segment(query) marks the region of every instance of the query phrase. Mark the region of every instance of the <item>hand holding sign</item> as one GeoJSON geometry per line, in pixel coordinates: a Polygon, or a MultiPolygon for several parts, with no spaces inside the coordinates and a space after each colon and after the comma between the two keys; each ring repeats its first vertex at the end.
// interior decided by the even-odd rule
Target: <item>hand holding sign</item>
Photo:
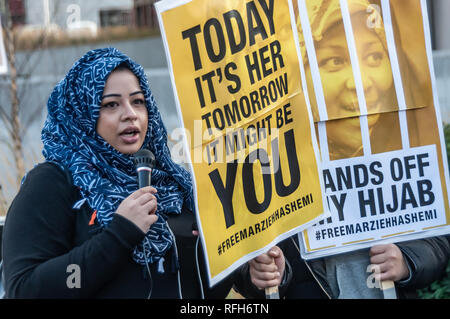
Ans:
{"type": "Polygon", "coordinates": [[[373,246],[370,250],[370,259],[371,265],[375,270],[375,277],[381,284],[381,288],[384,295],[384,299],[397,299],[394,282],[405,279],[410,275],[410,271],[407,265],[403,254],[397,245],[393,244],[385,244],[383,245],[379,245],[373,246]]]}
{"type": "Polygon", "coordinates": [[[370,261],[372,265],[377,265],[379,268],[379,280],[384,281],[390,280],[393,281],[397,281],[402,280],[408,277],[410,273],[405,260],[403,254],[397,245],[393,244],[387,244],[383,245],[379,245],[373,246],[370,250],[370,261]]]}
{"type": "Polygon", "coordinates": [[[282,251],[279,247],[275,246],[267,252],[255,258],[249,262],[251,280],[254,285],[260,289],[262,289],[274,287],[278,287],[281,283],[284,274],[285,266],[285,260],[284,255],[282,251]]]}

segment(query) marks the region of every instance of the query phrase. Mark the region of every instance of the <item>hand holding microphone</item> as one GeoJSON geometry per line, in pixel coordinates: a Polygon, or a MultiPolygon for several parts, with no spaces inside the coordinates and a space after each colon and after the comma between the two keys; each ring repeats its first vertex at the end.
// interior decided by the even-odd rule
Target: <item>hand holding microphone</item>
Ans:
{"type": "Polygon", "coordinates": [[[154,155],[148,150],[143,149],[137,152],[134,159],[138,176],[139,189],[124,199],[117,209],[116,213],[130,220],[145,233],[147,233],[152,224],[156,222],[158,218],[156,214],[157,204],[157,198],[153,195],[157,192],[155,188],[150,186],[151,180],[151,171],[155,163],[154,155]]]}
{"type": "Polygon", "coordinates": [[[134,156],[134,161],[136,168],[138,179],[139,188],[147,187],[151,185],[151,173],[154,166],[155,160],[154,154],[150,150],[144,149],[140,149],[134,156]]]}

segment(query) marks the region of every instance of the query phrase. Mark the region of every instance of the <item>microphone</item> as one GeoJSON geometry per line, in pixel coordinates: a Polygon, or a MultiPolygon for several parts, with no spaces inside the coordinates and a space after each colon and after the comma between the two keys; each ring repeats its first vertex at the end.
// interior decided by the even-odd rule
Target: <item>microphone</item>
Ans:
{"type": "Polygon", "coordinates": [[[151,185],[151,173],[155,163],[155,156],[150,150],[146,149],[140,149],[134,156],[134,162],[136,166],[136,169],[138,177],[138,182],[139,188],[145,187],[151,185]]]}

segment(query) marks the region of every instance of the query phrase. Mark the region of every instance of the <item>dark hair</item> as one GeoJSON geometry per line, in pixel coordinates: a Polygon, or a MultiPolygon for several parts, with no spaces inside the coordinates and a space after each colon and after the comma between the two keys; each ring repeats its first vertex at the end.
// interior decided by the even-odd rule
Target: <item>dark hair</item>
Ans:
{"type": "Polygon", "coordinates": [[[129,63],[124,62],[120,64],[111,72],[118,71],[128,70],[131,71],[131,69],[129,65],[127,64],[129,63]]]}

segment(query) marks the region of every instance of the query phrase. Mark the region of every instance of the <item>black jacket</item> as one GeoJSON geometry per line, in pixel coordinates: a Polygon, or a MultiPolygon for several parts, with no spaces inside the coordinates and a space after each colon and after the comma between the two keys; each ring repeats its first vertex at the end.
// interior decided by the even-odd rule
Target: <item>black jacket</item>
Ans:
{"type": "Polygon", "coordinates": [[[181,215],[171,216],[168,222],[176,238],[176,246],[179,259],[175,259],[175,249],[171,249],[164,258],[164,273],[158,272],[158,263],[150,266],[150,276],[147,268],[134,262],[132,258],[132,252],[135,246],[143,240],[145,234],[133,223],[120,215],[115,215],[109,226],[103,230],[93,216],[93,210],[85,203],[77,210],[72,206],[81,199],[79,192],[76,187],[71,184],[69,175],[51,163],[44,163],[37,166],[29,172],[19,192],[8,211],[3,236],[3,259],[4,265],[6,298],[148,298],[179,298],[178,269],[180,270],[181,293],[183,298],[199,298],[204,297],[224,298],[228,293],[233,283],[233,276],[228,277],[212,289],[208,289],[208,280],[205,274],[204,260],[200,244],[192,233],[192,226],[195,220],[194,214],[184,209],[181,215]],[[196,269],[200,268],[201,280],[196,269]],[[80,281],[75,279],[78,272],[80,281]]]}

